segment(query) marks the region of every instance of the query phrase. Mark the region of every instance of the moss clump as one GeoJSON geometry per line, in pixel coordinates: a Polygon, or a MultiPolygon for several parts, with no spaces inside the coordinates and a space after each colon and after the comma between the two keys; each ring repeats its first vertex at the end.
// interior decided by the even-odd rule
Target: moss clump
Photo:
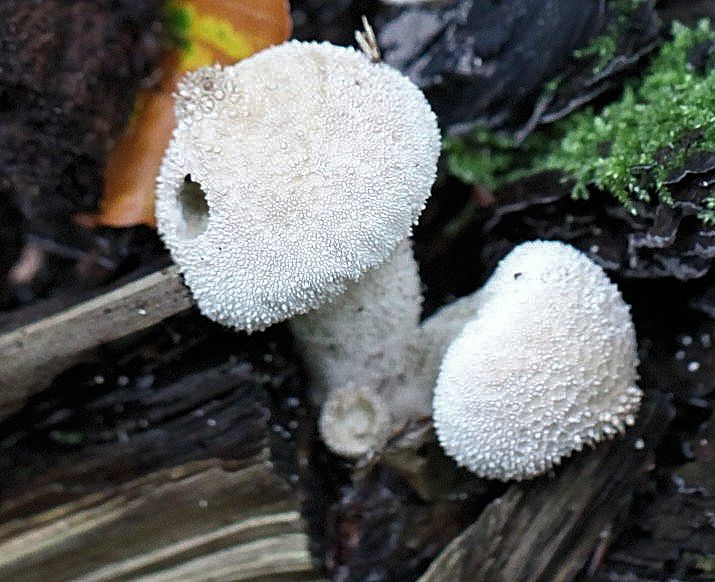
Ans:
{"type": "Polygon", "coordinates": [[[477,128],[466,138],[446,138],[443,144],[447,157],[449,171],[465,182],[479,184],[492,190],[532,173],[528,165],[533,164],[535,160],[548,146],[548,139],[543,134],[533,134],[520,146],[516,146],[512,138],[507,135],[491,131],[485,128],[477,128]]]}
{"type": "Polygon", "coordinates": [[[627,24],[630,16],[644,4],[646,0],[611,0],[610,7],[617,15],[605,33],[592,39],[588,45],[572,52],[573,57],[578,60],[589,60],[593,61],[592,73],[597,74],[603,71],[616,56],[618,45],[618,40],[627,24]]]}
{"type": "MultiPolygon", "coordinates": [[[[669,174],[683,165],[688,156],[700,151],[715,151],[715,36],[708,21],[702,21],[694,30],[676,23],[673,28],[673,39],[664,45],[642,78],[627,85],[621,98],[597,113],[590,109],[573,114],[555,125],[549,132],[533,135],[518,149],[504,137],[494,137],[482,130],[467,139],[445,143],[452,172],[465,179],[494,187],[515,176],[547,170],[560,170],[574,180],[574,197],[587,197],[590,184],[611,193],[627,208],[633,209],[635,200],[650,200],[654,196],[666,202],[671,202],[665,182],[669,174]],[[706,63],[697,69],[689,63],[693,53],[705,54],[706,63]],[[480,155],[487,147],[490,153],[486,162],[480,155]]],[[[715,221],[715,209],[702,218],[715,221]]]]}
{"type": "Polygon", "coordinates": [[[585,197],[589,183],[614,194],[625,206],[630,207],[635,199],[650,200],[652,194],[669,201],[665,181],[669,173],[683,164],[687,156],[697,151],[715,151],[715,67],[706,67],[704,75],[688,65],[689,52],[697,45],[715,41],[715,36],[706,20],[695,29],[690,29],[678,24],[674,25],[672,42],[664,45],[641,82],[627,86],[621,99],[596,114],[589,110],[575,114],[563,122],[563,139],[546,157],[544,164],[547,168],[564,170],[575,179],[574,195],[585,197]]]}

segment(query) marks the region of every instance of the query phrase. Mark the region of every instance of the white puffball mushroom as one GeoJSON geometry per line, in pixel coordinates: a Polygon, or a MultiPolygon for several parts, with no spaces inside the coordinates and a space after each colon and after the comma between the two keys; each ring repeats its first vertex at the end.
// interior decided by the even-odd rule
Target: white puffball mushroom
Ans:
{"type": "Polygon", "coordinates": [[[398,243],[409,235],[430,194],[440,150],[440,138],[435,117],[421,91],[403,75],[383,63],[375,63],[356,50],[328,44],[292,41],[263,51],[232,66],[206,68],[188,74],[179,85],[176,106],[177,125],[163,161],[158,181],[156,213],[159,231],[174,260],[180,268],[200,310],[212,320],[251,332],[316,308],[345,292],[349,283],[386,260],[398,243]]]}
{"type": "Polygon", "coordinates": [[[389,435],[391,420],[388,404],[376,390],[367,386],[348,385],[331,391],[321,410],[319,429],[322,437],[327,446],[339,455],[355,459],[383,446],[389,435]]]}
{"type": "Polygon", "coordinates": [[[573,452],[621,432],[633,423],[642,394],[637,387],[637,344],[629,309],[619,292],[599,266],[573,247],[554,241],[536,241],[520,245],[504,258],[484,289],[489,294],[476,316],[450,345],[443,360],[434,395],[434,421],[439,440],[447,454],[479,476],[503,480],[520,480],[542,474],[573,452]]]}

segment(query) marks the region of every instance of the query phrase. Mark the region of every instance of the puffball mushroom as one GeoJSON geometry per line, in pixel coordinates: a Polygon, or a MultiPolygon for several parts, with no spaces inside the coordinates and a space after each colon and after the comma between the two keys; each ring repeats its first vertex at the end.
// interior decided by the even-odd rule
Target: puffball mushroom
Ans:
{"type": "Polygon", "coordinates": [[[203,314],[225,325],[251,332],[304,313],[292,326],[314,380],[317,404],[332,390],[353,383],[384,392],[407,364],[404,342],[416,333],[421,301],[416,267],[409,245],[397,246],[410,235],[430,193],[441,147],[436,118],[420,90],[398,71],[376,61],[353,49],[318,43],[290,42],[266,50],[227,68],[213,67],[189,73],[179,85],[176,104],[177,126],[162,164],[157,189],[157,220],[160,233],[203,314]]]}
{"type": "Polygon", "coordinates": [[[575,451],[623,431],[634,419],[642,394],[636,385],[638,360],[635,332],[627,305],[601,268],[576,249],[560,242],[538,241],[518,245],[501,263],[482,291],[487,295],[476,315],[449,346],[441,366],[434,397],[434,420],[438,438],[445,451],[463,466],[483,477],[505,480],[530,478],[544,472],[575,451]]]}
{"type": "Polygon", "coordinates": [[[158,182],[156,212],[159,232],[185,279],[201,312],[213,320],[249,332],[315,309],[346,291],[347,285],[386,260],[400,241],[408,237],[424,206],[434,180],[441,142],[435,116],[421,91],[403,75],[383,63],[374,63],[356,50],[328,44],[292,41],[263,51],[232,66],[205,68],[188,74],[179,85],[176,102],[177,125],[163,161],[158,182]]]}

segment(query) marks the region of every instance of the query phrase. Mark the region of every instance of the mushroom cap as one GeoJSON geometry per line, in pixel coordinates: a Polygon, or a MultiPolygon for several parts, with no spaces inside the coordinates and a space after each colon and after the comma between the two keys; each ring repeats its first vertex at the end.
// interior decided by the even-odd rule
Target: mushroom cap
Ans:
{"type": "Polygon", "coordinates": [[[384,445],[390,433],[391,419],[387,403],[377,391],[367,386],[352,384],[332,391],[322,408],[319,423],[320,433],[327,446],[337,454],[350,458],[357,458],[384,445]]]}
{"type": "Polygon", "coordinates": [[[445,352],[433,400],[435,428],[444,450],[461,465],[481,476],[503,480],[528,478],[544,472],[576,450],[621,432],[633,422],[642,393],[636,386],[638,361],[635,332],[627,305],[601,268],[576,249],[560,242],[536,241],[517,246],[500,264],[484,289],[486,301],[445,352]]]}
{"type": "Polygon", "coordinates": [[[422,211],[435,177],[441,142],[435,116],[420,90],[397,71],[382,63],[372,63],[359,51],[329,44],[292,41],[263,51],[232,66],[201,69],[187,75],[179,86],[176,101],[177,126],[163,161],[158,181],[156,214],[159,230],[203,314],[223,324],[251,331],[313,309],[345,291],[346,284],[386,260],[399,241],[407,237],[422,211]]]}

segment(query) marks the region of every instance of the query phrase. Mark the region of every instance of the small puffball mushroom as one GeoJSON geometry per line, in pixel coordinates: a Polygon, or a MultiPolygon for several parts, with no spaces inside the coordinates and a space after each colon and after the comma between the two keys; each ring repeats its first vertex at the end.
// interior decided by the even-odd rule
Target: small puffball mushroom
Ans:
{"type": "Polygon", "coordinates": [[[408,240],[401,243],[385,263],[367,272],[359,282],[348,282],[346,292],[321,308],[319,312],[296,317],[290,322],[297,344],[312,379],[311,388],[313,401],[320,404],[331,389],[346,385],[356,380],[379,391],[388,391],[401,383],[416,364],[417,352],[413,350],[410,343],[417,334],[422,301],[418,268],[412,254],[412,243],[408,240]]]}
{"type": "Polygon", "coordinates": [[[346,291],[348,284],[385,261],[399,243],[409,235],[424,206],[435,177],[440,148],[440,138],[435,117],[421,91],[403,75],[383,63],[375,63],[356,50],[328,44],[292,41],[263,51],[232,66],[207,68],[188,74],[179,85],[176,104],[177,126],[163,161],[158,182],[156,212],[159,232],[183,275],[201,312],[213,320],[249,332],[315,309],[346,291]]]}
{"type": "Polygon", "coordinates": [[[503,480],[521,480],[543,473],[573,452],[617,434],[633,423],[642,394],[636,386],[638,358],[635,333],[628,307],[603,270],[575,248],[559,242],[535,241],[517,246],[501,263],[483,290],[488,294],[476,315],[449,346],[441,366],[434,397],[434,419],[437,435],[445,451],[461,465],[481,476],[503,480]]]}
{"type": "Polygon", "coordinates": [[[373,450],[380,448],[388,439],[391,419],[387,403],[377,391],[367,386],[348,385],[331,391],[323,406],[319,423],[319,428],[322,438],[329,448],[338,454],[350,458],[358,458],[373,450]]]}

